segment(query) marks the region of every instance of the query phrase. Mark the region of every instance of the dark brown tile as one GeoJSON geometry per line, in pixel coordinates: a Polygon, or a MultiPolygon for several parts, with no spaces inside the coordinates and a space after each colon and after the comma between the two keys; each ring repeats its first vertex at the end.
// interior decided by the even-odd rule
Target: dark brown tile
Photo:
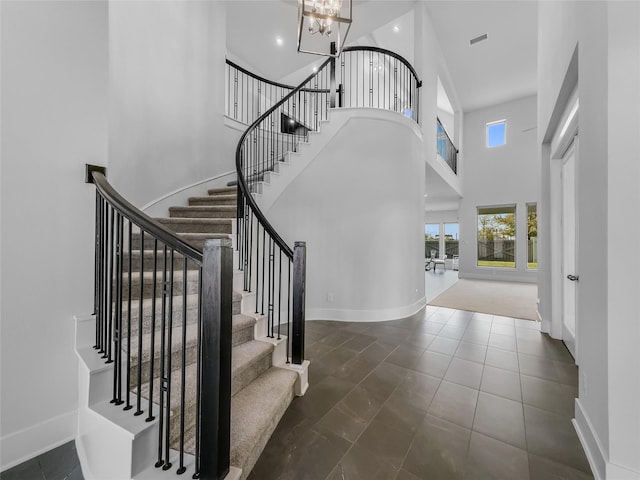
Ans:
{"type": "Polygon", "coordinates": [[[353,443],[364,430],[368,424],[368,420],[363,419],[360,415],[354,415],[353,409],[349,407],[342,401],[332,408],[317,424],[319,429],[325,428],[353,443]]]}
{"type": "Polygon", "coordinates": [[[441,419],[427,415],[418,430],[402,467],[403,469],[421,479],[438,480],[455,480],[464,478],[465,464],[471,431],[441,419]]]}
{"type": "Polygon", "coordinates": [[[432,342],[435,338],[435,335],[432,334],[415,332],[409,336],[407,340],[400,346],[407,345],[422,349],[423,350],[427,348],[432,342]]]}
{"type": "Polygon", "coordinates": [[[316,382],[320,379],[332,374],[348,361],[356,356],[356,352],[342,347],[334,348],[318,358],[310,364],[310,379],[316,382]]]}
{"type": "Polygon", "coordinates": [[[408,372],[405,368],[389,363],[383,362],[366,377],[359,385],[376,396],[386,400],[405,377],[408,372]]]}
{"type": "Polygon", "coordinates": [[[426,412],[441,382],[439,378],[413,371],[409,371],[403,381],[392,395],[396,395],[401,397],[411,406],[423,412],[426,412]]]}
{"type": "Polygon", "coordinates": [[[465,428],[471,428],[474,416],[478,394],[477,390],[445,381],[443,379],[428,410],[429,414],[457,424],[465,428]]]}
{"type": "Polygon", "coordinates": [[[311,429],[295,439],[295,441],[282,445],[275,445],[269,441],[252,472],[253,477],[257,479],[302,480],[324,480],[334,468],[352,444],[343,438],[328,431],[318,431],[311,429]]]}
{"type": "Polygon", "coordinates": [[[340,346],[348,341],[356,335],[354,333],[342,331],[343,330],[339,330],[335,331],[319,340],[319,342],[330,346],[336,347],[340,346]]]}
{"type": "Polygon", "coordinates": [[[403,393],[396,390],[387,400],[376,416],[375,420],[392,427],[398,428],[405,431],[413,433],[421,423],[425,415],[425,409],[418,408],[412,405],[411,402],[403,393]]]}
{"type": "Polygon", "coordinates": [[[331,376],[328,376],[315,385],[311,384],[305,395],[297,398],[290,408],[297,410],[306,417],[313,420],[318,420],[322,417],[336,404],[341,400],[355,387],[354,383],[331,376]]]}
{"type": "Polygon", "coordinates": [[[480,393],[478,399],[473,426],[473,430],[519,448],[526,449],[526,445],[525,428],[522,403],[481,392],[480,393]]]}
{"type": "Polygon", "coordinates": [[[385,363],[391,363],[404,368],[412,368],[415,364],[417,360],[424,352],[424,348],[418,348],[401,344],[385,359],[385,363]]]}
{"type": "Polygon", "coordinates": [[[466,466],[466,479],[473,480],[529,480],[528,454],[523,450],[478,433],[473,431],[471,438],[466,466]]]}
{"type": "Polygon", "coordinates": [[[561,383],[578,387],[578,368],[575,364],[567,363],[559,361],[553,361],[554,366],[558,380],[561,383]]]}
{"type": "Polygon", "coordinates": [[[590,473],[590,467],[570,419],[552,412],[527,405],[524,405],[525,424],[528,449],[529,453],[548,458],[586,473],[590,473]]]}
{"type": "Polygon", "coordinates": [[[398,474],[398,470],[388,459],[379,456],[358,445],[354,445],[347,453],[326,480],[394,480],[398,474]]]}
{"type": "Polygon", "coordinates": [[[557,462],[531,454],[529,454],[529,467],[531,480],[594,480],[593,474],[580,471],[557,462]]]}
{"type": "Polygon", "coordinates": [[[553,361],[547,359],[542,357],[534,356],[523,354],[519,354],[519,359],[520,373],[525,375],[532,376],[554,381],[558,381],[558,374],[553,361]]]}
{"type": "Polygon", "coordinates": [[[370,345],[376,341],[376,337],[368,335],[357,334],[349,340],[342,345],[342,347],[347,349],[354,350],[359,353],[366,349],[370,345]]]}
{"type": "Polygon", "coordinates": [[[522,398],[520,380],[520,375],[516,372],[485,365],[480,390],[489,393],[510,399],[515,401],[522,402],[522,398]]]}
{"type": "Polygon", "coordinates": [[[328,353],[330,351],[335,348],[319,342],[316,342],[310,345],[305,346],[305,358],[312,361],[317,359],[328,353]]]}
{"type": "Polygon", "coordinates": [[[451,362],[445,375],[444,379],[448,381],[476,389],[480,387],[482,376],[483,368],[482,364],[454,357],[451,362]]]}
{"type": "Polygon", "coordinates": [[[381,421],[375,418],[359,438],[355,444],[373,453],[377,458],[399,470],[410,446],[411,442],[413,436],[411,432],[392,427],[381,421]]]}
{"type": "Polygon", "coordinates": [[[562,415],[566,418],[573,418],[575,407],[575,399],[578,393],[576,387],[563,384],[525,375],[521,375],[521,382],[523,403],[554,412],[562,415]]]}
{"type": "Polygon", "coordinates": [[[342,402],[347,413],[352,417],[361,419],[367,423],[371,421],[382,407],[387,397],[378,395],[371,392],[358,385],[346,396],[342,402]]]}
{"type": "Polygon", "coordinates": [[[452,357],[438,353],[429,351],[425,351],[423,355],[419,358],[413,368],[413,369],[426,374],[440,378],[442,378],[445,374],[452,357]]]}
{"type": "Polygon", "coordinates": [[[398,474],[396,478],[396,480],[421,480],[420,478],[414,475],[406,470],[402,469],[398,474]]]}

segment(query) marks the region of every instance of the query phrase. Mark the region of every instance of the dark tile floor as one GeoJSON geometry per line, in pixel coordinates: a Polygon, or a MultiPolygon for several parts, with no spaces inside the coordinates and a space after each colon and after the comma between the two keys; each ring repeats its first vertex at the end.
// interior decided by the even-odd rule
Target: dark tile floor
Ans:
{"type": "Polygon", "coordinates": [[[75,442],[71,441],[17,466],[0,473],[0,479],[5,480],[83,480],[83,476],[81,470],[75,446],[75,442]]]}
{"type": "Polygon", "coordinates": [[[310,387],[306,395],[295,399],[278,426],[248,480],[453,480],[457,479],[580,480],[593,478],[587,460],[571,423],[578,376],[577,368],[563,344],[541,333],[534,322],[434,307],[429,307],[423,316],[403,320],[378,323],[307,322],[306,357],[310,359],[310,387]]]}
{"type": "MultiPolygon", "coordinates": [[[[306,357],[311,360],[309,389],[305,396],[296,398],[282,419],[248,480],[460,480],[579,480],[594,479],[572,424],[573,400],[577,393],[577,369],[563,344],[538,331],[534,322],[427,306],[425,315],[404,320],[376,323],[308,322],[306,357]]],[[[74,480],[83,479],[73,441],[0,474],[2,480],[74,480]]]]}

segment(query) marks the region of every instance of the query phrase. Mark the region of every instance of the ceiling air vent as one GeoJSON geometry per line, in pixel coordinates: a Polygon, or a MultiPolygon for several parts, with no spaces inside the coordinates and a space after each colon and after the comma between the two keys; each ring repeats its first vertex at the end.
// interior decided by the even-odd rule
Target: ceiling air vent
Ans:
{"type": "Polygon", "coordinates": [[[486,33],[485,33],[470,40],[470,45],[473,45],[482,41],[486,40],[488,37],[486,33]]]}

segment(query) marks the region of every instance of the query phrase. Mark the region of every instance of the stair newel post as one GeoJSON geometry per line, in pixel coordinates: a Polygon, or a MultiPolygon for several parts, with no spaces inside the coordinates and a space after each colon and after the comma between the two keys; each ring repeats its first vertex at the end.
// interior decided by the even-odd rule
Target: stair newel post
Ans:
{"type": "Polygon", "coordinates": [[[230,239],[209,239],[204,241],[202,279],[202,301],[201,374],[201,413],[200,478],[204,480],[215,480],[224,478],[229,471],[230,457],[231,366],[232,330],[232,248],[230,239]]]}
{"type": "Polygon", "coordinates": [[[330,47],[330,53],[332,56],[330,62],[330,108],[335,108],[336,104],[336,76],[335,67],[336,59],[335,55],[337,51],[335,42],[331,42],[330,47]]]}
{"type": "Polygon", "coordinates": [[[304,359],[305,327],[306,264],[306,242],[296,241],[294,246],[293,259],[293,308],[292,331],[292,363],[299,365],[303,363],[304,359]]]}

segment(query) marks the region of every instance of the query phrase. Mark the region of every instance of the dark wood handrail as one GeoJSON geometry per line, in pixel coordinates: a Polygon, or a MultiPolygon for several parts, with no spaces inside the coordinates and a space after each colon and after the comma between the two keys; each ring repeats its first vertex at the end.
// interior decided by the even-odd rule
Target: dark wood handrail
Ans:
{"type": "Polygon", "coordinates": [[[170,230],[134,206],[120,195],[110,184],[102,173],[98,172],[92,172],[94,184],[99,192],[111,205],[116,210],[126,218],[130,220],[143,230],[151,235],[169,247],[202,266],[203,260],[203,253],[187,243],[183,240],[174,232],[170,230]]]}

